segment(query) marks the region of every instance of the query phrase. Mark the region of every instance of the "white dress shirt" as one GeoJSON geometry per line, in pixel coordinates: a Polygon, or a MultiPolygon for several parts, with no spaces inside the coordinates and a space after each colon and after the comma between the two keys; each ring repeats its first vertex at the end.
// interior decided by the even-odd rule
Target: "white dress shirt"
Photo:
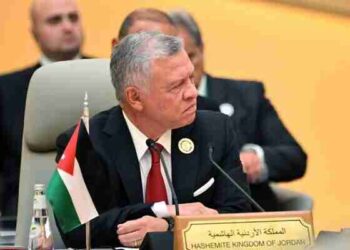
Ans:
{"type": "MultiPolygon", "coordinates": [[[[128,118],[124,111],[122,112],[131,135],[136,152],[139,163],[140,169],[141,179],[143,194],[143,200],[145,201],[146,188],[147,182],[147,178],[151,168],[152,161],[151,154],[146,143],[147,138],[128,118]]],[[[161,144],[164,148],[161,153],[166,163],[168,172],[171,178],[171,174],[172,170],[171,165],[171,130],[167,130],[157,141],[157,143],[161,144]]],[[[159,217],[169,217],[170,215],[167,209],[165,201],[154,203],[152,207],[153,212],[159,217]]],[[[164,182],[166,189],[167,196],[169,204],[172,204],[172,196],[169,184],[167,181],[162,162],[161,163],[161,172],[164,182]]]]}
{"type": "Polygon", "coordinates": [[[207,85],[207,75],[205,74],[203,74],[201,78],[200,83],[198,89],[198,94],[204,97],[207,97],[208,96],[207,85]]]}

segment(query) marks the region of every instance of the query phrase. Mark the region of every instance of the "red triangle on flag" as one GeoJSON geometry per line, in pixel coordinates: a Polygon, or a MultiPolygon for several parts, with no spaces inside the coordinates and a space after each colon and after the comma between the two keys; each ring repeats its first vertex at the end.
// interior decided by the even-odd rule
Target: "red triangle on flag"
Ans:
{"type": "Polygon", "coordinates": [[[80,122],[82,121],[79,121],[64,151],[58,163],[57,167],[63,171],[71,175],[73,175],[74,170],[74,166],[76,155],[76,150],[79,132],[80,126],[80,122]]]}

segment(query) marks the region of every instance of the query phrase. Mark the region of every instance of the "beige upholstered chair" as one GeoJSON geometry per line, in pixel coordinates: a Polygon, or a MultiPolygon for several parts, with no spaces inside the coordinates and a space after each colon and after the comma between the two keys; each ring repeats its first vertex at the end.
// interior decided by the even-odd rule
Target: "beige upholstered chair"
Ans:
{"type": "Polygon", "coordinates": [[[277,197],[279,204],[280,209],[283,211],[289,211],[312,210],[313,208],[313,198],[305,193],[298,192],[293,190],[281,187],[276,184],[271,184],[272,189],[275,193],[277,197]]]}
{"type": "MultiPolygon", "coordinates": [[[[24,127],[22,153],[20,178],[19,197],[16,236],[16,245],[27,246],[32,213],[33,199],[33,190],[34,184],[39,183],[47,184],[51,176],[56,165],[54,160],[56,155],[55,144],[56,137],[62,132],[75,124],[79,119],[82,113],[84,95],[87,90],[89,98],[90,115],[109,108],[117,104],[115,96],[115,92],[111,82],[109,71],[109,59],[86,59],[54,63],[40,68],[35,72],[31,79],[27,96],[24,127]]],[[[51,210],[49,210],[51,227],[54,235],[55,248],[64,248],[64,246],[56,226],[51,210]]]]}

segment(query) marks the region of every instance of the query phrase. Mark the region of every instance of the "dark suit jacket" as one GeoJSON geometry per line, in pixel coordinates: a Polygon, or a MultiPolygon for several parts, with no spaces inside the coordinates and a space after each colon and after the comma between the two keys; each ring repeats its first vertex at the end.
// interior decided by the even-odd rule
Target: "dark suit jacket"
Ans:
{"type": "Polygon", "coordinates": [[[219,103],[214,100],[211,99],[206,97],[200,96],[198,94],[197,99],[197,108],[200,110],[210,110],[219,112],[220,111],[219,107],[219,103]]]}
{"type": "MultiPolygon", "coordinates": [[[[1,174],[4,181],[1,185],[3,185],[3,193],[0,197],[0,209],[4,215],[17,215],[17,206],[19,182],[19,177],[21,157],[22,139],[24,120],[25,107],[27,92],[30,80],[35,70],[42,66],[38,63],[25,69],[0,76],[0,176],[1,174]]],[[[89,57],[83,56],[84,59],[89,57]]]]}
{"type": "MultiPolygon", "coordinates": [[[[303,150],[284,125],[270,102],[265,96],[263,84],[259,82],[227,79],[214,78],[208,75],[207,84],[208,97],[213,99],[221,104],[226,103],[232,104],[234,108],[234,113],[231,117],[232,121],[236,124],[240,143],[239,147],[250,142],[261,146],[264,151],[269,173],[268,181],[280,182],[281,181],[290,181],[301,177],[305,174],[307,157],[303,150]]],[[[251,191],[254,198],[267,210],[278,210],[276,198],[269,186],[267,182],[255,185],[251,185],[251,191]]]]}
{"type": "Polygon", "coordinates": [[[17,205],[21,152],[22,138],[25,104],[27,92],[30,79],[35,70],[39,68],[40,64],[39,63],[28,68],[12,73],[0,76],[0,157],[0,173],[3,178],[3,194],[0,198],[0,208],[4,215],[16,215],[17,211],[17,205]]]}
{"type": "MultiPolygon", "coordinates": [[[[230,122],[228,118],[218,112],[204,111],[199,111],[195,120],[192,124],[172,131],[172,147],[171,155],[173,184],[180,203],[201,202],[206,206],[217,209],[220,213],[250,211],[250,207],[243,195],[224,178],[211,164],[208,157],[208,142],[214,146],[214,159],[235,179],[248,191],[246,178],[242,171],[237,148],[237,141],[230,122]],[[194,143],[195,147],[193,152],[189,154],[182,154],[178,147],[178,141],[183,138],[190,138],[194,143]],[[216,179],[214,183],[206,192],[195,198],[192,193],[212,178],[216,179]]],[[[155,216],[151,209],[151,204],[143,204],[140,169],[134,145],[120,107],[118,106],[97,115],[90,120],[90,136],[93,144],[103,163],[107,168],[112,185],[111,190],[115,199],[110,205],[111,209],[102,214],[92,222],[92,243],[93,247],[110,246],[118,246],[119,244],[116,233],[117,224],[146,215],[155,216]]],[[[84,247],[84,231],[80,228],[62,236],[67,246],[76,247],[84,247]]],[[[58,147],[58,155],[62,154],[72,132],[72,129],[58,137],[57,143],[58,147]]]]}

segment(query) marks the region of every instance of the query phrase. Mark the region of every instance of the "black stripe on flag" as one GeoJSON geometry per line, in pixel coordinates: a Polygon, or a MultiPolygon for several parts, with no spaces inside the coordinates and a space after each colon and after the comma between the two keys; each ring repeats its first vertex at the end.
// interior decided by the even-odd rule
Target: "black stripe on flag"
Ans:
{"type": "Polygon", "coordinates": [[[81,169],[82,174],[86,185],[92,199],[99,214],[109,209],[113,201],[113,196],[111,190],[111,186],[107,168],[103,165],[99,155],[95,150],[91,142],[90,137],[84,123],[81,119],[77,145],[76,152],[76,157],[81,169]]]}

